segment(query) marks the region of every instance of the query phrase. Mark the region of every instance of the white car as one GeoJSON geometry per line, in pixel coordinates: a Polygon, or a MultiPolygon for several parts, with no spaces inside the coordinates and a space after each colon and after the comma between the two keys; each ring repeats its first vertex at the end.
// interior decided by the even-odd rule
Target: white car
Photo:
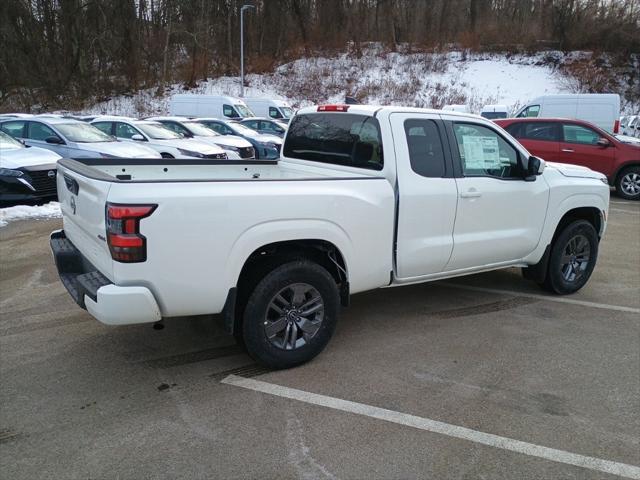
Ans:
{"type": "Polygon", "coordinates": [[[499,126],[479,116],[425,109],[355,105],[330,105],[302,109],[292,119],[279,161],[260,161],[229,165],[187,163],[166,169],[160,162],[118,162],[109,165],[62,159],[58,183],[64,229],[52,233],[51,246],[62,281],[78,304],[106,325],[157,322],[169,317],[220,313],[226,328],[241,339],[252,357],[271,368],[286,368],[306,362],[322,351],[335,329],[341,304],[347,306],[351,294],[383,287],[406,285],[509,267],[523,267],[525,277],[558,294],[574,293],[585,285],[595,268],[600,240],[605,232],[610,191],[605,175],[584,167],[549,163],[535,157],[499,126]],[[132,175],[130,179],[117,178],[123,168],[132,175]]]}
{"type": "Polygon", "coordinates": [[[640,115],[632,115],[626,118],[626,123],[622,130],[622,134],[626,136],[635,137],[639,136],[640,128],[640,115]]]}
{"type": "Polygon", "coordinates": [[[224,149],[230,159],[251,159],[255,158],[255,152],[253,146],[246,140],[241,137],[233,135],[221,135],[213,130],[202,125],[195,119],[191,119],[187,117],[171,116],[169,117],[151,117],[146,120],[161,122],[167,128],[188,138],[193,138],[201,142],[208,143],[219,146],[224,149]]]}
{"type": "Polygon", "coordinates": [[[134,145],[118,141],[113,137],[82,121],[52,116],[35,116],[26,118],[16,118],[0,120],[0,130],[16,138],[23,140],[26,145],[30,146],[39,147],[53,151],[65,158],[114,158],[118,157],[135,158],[161,158],[155,151],[140,144],[134,145]]]}
{"type": "Polygon", "coordinates": [[[139,143],[156,151],[164,158],[193,159],[203,159],[226,160],[228,156],[221,147],[187,138],[167,128],[158,122],[146,120],[137,120],[124,117],[110,117],[102,116],[94,119],[89,123],[102,131],[114,136],[119,140],[126,142],[139,143]]]}
{"type": "Polygon", "coordinates": [[[39,200],[56,196],[56,172],[57,162],[62,157],[51,151],[35,147],[27,147],[22,143],[0,130],[0,204],[39,200]]]}

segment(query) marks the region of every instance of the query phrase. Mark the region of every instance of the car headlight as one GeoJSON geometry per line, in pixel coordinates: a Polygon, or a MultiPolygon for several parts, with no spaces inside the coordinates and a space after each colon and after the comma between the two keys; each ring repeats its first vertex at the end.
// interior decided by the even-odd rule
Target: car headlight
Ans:
{"type": "Polygon", "coordinates": [[[19,177],[23,176],[23,172],[22,171],[4,168],[0,168],[0,176],[11,177],[19,177]]]}
{"type": "Polygon", "coordinates": [[[178,148],[178,151],[183,155],[191,157],[201,158],[205,158],[205,155],[201,153],[193,151],[186,150],[178,148]]]}

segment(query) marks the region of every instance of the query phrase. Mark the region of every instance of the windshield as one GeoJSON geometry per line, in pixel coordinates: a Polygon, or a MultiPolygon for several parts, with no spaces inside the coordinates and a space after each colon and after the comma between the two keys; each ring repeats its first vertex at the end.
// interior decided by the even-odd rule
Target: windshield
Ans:
{"type": "Polygon", "coordinates": [[[135,126],[144,132],[148,136],[152,139],[159,140],[166,140],[179,139],[183,138],[181,135],[172,131],[158,123],[136,123],[135,126]]]}
{"type": "Polygon", "coordinates": [[[237,122],[233,121],[234,122],[229,122],[229,125],[233,130],[241,135],[251,136],[255,136],[259,133],[237,122]]]}
{"type": "Polygon", "coordinates": [[[219,134],[203,125],[195,121],[191,121],[189,122],[184,122],[183,124],[193,135],[200,136],[207,136],[209,137],[218,136],[219,134]]]}
{"type": "Polygon", "coordinates": [[[281,112],[283,113],[284,117],[285,118],[289,119],[290,118],[293,116],[293,111],[291,108],[282,106],[284,107],[280,107],[281,112]]]}
{"type": "Polygon", "coordinates": [[[66,124],[56,124],[55,126],[65,138],[72,142],[81,143],[112,142],[116,141],[114,138],[91,125],[84,123],[68,123],[66,124]]]}
{"type": "Polygon", "coordinates": [[[0,131],[0,149],[17,149],[24,148],[24,145],[4,132],[0,131]]]}
{"type": "Polygon", "coordinates": [[[255,115],[247,106],[239,104],[235,104],[234,107],[240,114],[240,116],[245,117],[254,117],[255,115]]]}

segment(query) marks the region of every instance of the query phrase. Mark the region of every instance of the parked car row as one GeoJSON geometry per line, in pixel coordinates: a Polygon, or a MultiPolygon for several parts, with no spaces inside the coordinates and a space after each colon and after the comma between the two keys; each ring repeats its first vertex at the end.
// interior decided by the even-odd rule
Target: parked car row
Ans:
{"type": "MultiPolygon", "coordinates": [[[[283,120],[259,117],[249,117],[238,120],[179,116],[153,117],[142,119],[119,116],[76,116],[57,114],[36,115],[16,113],[0,115],[1,148],[0,155],[0,203],[48,199],[56,196],[55,179],[55,164],[59,158],[162,158],[231,160],[275,159],[279,157],[283,137],[289,123],[283,120]]],[[[289,107],[280,104],[277,117],[282,118],[290,113],[289,107]]],[[[274,107],[266,102],[264,108],[268,111],[274,107]]],[[[244,113],[250,111],[239,108],[244,113]]]]}

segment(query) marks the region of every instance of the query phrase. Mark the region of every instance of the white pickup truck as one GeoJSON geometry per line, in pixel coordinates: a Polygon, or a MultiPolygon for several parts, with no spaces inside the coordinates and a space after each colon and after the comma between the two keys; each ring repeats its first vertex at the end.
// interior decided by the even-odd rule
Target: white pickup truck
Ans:
{"type": "Polygon", "coordinates": [[[328,105],[303,109],[292,119],[279,161],[142,160],[132,159],[60,160],[58,168],[58,190],[65,228],[51,234],[51,246],[61,279],[76,302],[104,324],[115,325],[156,322],[168,317],[221,313],[225,325],[258,361],[272,368],[286,368],[310,360],[324,348],[333,333],[341,305],[347,306],[351,294],[378,288],[430,281],[507,267],[522,266],[524,275],[556,294],[574,293],[586,283],[595,267],[599,242],[605,230],[610,191],[604,175],[582,167],[547,163],[531,155],[503,129],[480,117],[461,113],[397,107],[328,105]]]}

